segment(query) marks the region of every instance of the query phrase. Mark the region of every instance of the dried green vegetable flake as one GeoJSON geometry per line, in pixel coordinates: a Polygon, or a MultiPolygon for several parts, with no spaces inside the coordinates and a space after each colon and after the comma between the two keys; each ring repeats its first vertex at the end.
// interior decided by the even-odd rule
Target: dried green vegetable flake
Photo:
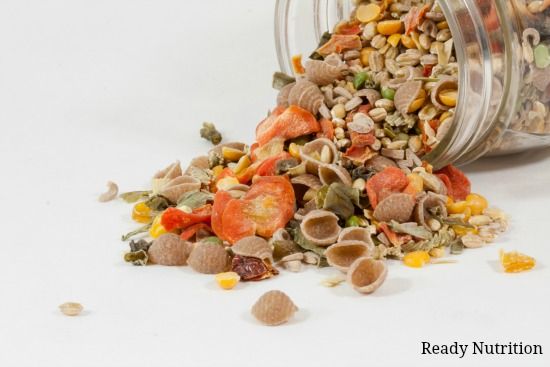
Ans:
{"type": "Polygon", "coordinates": [[[222,140],[222,136],[220,132],[218,131],[213,123],[205,122],[204,121],[203,126],[200,130],[200,136],[205,139],[211,142],[213,143],[211,144],[218,145],[222,140]]]}
{"type": "Polygon", "coordinates": [[[133,252],[129,252],[124,255],[124,260],[133,264],[134,265],[138,266],[142,266],[146,265],[148,261],[148,257],[147,252],[143,250],[138,250],[140,251],[133,252]]]}
{"type": "Polygon", "coordinates": [[[134,203],[143,198],[148,198],[152,191],[131,191],[133,192],[128,192],[120,194],[119,197],[121,198],[128,203],[134,203]]]}

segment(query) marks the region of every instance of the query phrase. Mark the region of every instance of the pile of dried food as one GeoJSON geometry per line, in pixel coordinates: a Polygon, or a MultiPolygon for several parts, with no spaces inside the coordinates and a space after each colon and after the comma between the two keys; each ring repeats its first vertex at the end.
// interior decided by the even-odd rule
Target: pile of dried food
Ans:
{"type": "MultiPolygon", "coordinates": [[[[451,33],[437,4],[413,1],[359,3],[350,21],[338,24],[333,34],[326,34],[322,43],[303,65],[300,56],[294,59],[296,76],[275,73],[274,86],[280,90],[275,109],[256,127],[256,142],[250,146],[240,143],[219,143],[205,155],[193,158],[185,171],[177,161],[153,176],[151,190],[125,193],[120,197],[134,204],[132,218],[144,226],[124,236],[123,241],[144,233],[147,237],[131,242],[125,260],[134,264],[188,265],[199,273],[214,274],[222,289],[231,289],[238,281],[263,280],[279,274],[278,267],[297,273],[305,266],[331,266],[343,272],[353,288],[362,293],[372,293],[382,284],[387,274],[386,258],[397,259],[412,267],[421,267],[438,259],[492,242],[508,226],[505,214],[490,207],[482,196],[471,192],[470,181],[459,169],[449,166],[436,170],[421,157],[435,147],[449,129],[457,101],[457,68],[451,33]]],[[[212,124],[205,124],[200,135],[217,144],[222,137],[212,124]]],[[[341,281],[327,282],[333,286],[341,281]]]]}

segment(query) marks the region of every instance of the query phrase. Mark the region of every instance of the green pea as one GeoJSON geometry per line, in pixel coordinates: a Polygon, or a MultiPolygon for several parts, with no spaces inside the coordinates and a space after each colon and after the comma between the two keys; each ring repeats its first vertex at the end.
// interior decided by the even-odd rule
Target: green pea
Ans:
{"type": "Polygon", "coordinates": [[[354,78],[353,83],[355,89],[358,90],[364,85],[367,80],[368,76],[368,73],[366,72],[361,72],[357,74],[356,74],[354,78]]]}
{"type": "Polygon", "coordinates": [[[393,101],[395,96],[396,91],[394,89],[390,88],[383,88],[381,92],[382,97],[393,101]]]}
{"type": "Polygon", "coordinates": [[[346,227],[359,227],[365,222],[359,216],[353,215],[346,220],[346,227]]]}

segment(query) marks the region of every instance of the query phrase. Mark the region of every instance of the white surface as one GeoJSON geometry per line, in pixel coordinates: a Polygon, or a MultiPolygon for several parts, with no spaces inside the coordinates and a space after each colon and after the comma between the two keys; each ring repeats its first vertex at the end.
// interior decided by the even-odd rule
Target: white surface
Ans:
{"type": "Polygon", "coordinates": [[[199,275],[186,268],[132,267],[120,259],[127,247],[118,236],[136,226],[129,220],[130,207],[120,202],[101,204],[96,201],[107,180],[115,180],[123,191],[145,188],[152,173],[177,158],[184,162],[209,148],[197,135],[201,121],[214,121],[229,140],[252,141],[254,128],[272,104],[275,94],[270,88],[271,73],[276,67],[272,34],[272,1],[2,1],[0,5],[0,159],[2,171],[0,190],[2,241],[0,276],[0,366],[289,366],[482,365],[486,366],[549,365],[550,287],[548,224],[550,151],[483,161],[467,168],[476,189],[512,215],[512,229],[493,246],[464,253],[455,265],[442,265],[413,270],[391,262],[388,282],[373,296],[358,296],[346,285],[329,290],[318,283],[333,272],[312,270],[297,275],[284,272],[273,280],[239,285],[233,292],[220,291],[209,276],[199,275]],[[420,356],[420,341],[442,344],[454,341],[517,342],[543,344],[545,355],[537,357],[501,356],[488,357],[420,356]],[[273,288],[286,291],[301,309],[295,322],[276,328],[262,327],[252,320],[247,310],[262,293],[273,288]],[[539,264],[533,272],[515,275],[502,274],[495,262],[500,248],[518,249],[537,258],[539,264]],[[56,306],[70,300],[81,302],[87,310],[81,317],[67,318],[59,313],[56,306]]]}

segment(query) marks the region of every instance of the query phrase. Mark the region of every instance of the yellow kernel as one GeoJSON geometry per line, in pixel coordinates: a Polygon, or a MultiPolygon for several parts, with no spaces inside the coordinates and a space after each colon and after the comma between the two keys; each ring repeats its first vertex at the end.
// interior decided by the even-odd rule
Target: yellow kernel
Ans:
{"type": "Polygon", "coordinates": [[[426,91],[423,89],[421,89],[418,96],[416,100],[412,102],[409,108],[408,113],[412,113],[422,108],[426,100],[426,91]]]}
{"type": "Polygon", "coordinates": [[[447,106],[451,107],[455,107],[457,103],[457,90],[451,89],[447,89],[442,91],[439,93],[439,98],[442,103],[447,106]]]}
{"type": "Polygon", "coordinates": [[[422,50],[424,49],[421,44],[420,41],[420,35],[418,32],[414,31],[410,33],[412,40],[416,46],[416,48],[422,50]]]}
{"type": "Polygon", "coordinates": [[[392,45],[393,47],[397,47],[399,44],[399,43],[401,40],[402,35],[397,33],[398,34],[394,34],[389,37],[388,36],[387,43],[388,43],[392,45]]]}
{"type": "Polygon", "coordinates": [[[252,163],[248,155],[244,155],[244,156],[240,158],[240,159],[236,165],[233,170],[236,175],[237,173],[237,175],[245,171],[251,164],[252,163]]]}
{"type": "Polygon", "coordinates": [[[372,4],[362,5],[357,8],[356,14],[356,18],[360,21],[364,23],[367,23],[378,19],[381,13],[381,9],[380,6],[370,3],[372,4]]]}
{"type": "Polygon", "coordinates": [[[134,205],[132,212],[132,219],[137,222],[142,223],[149,223],[151,220],[151,209],[144,203],[146,202],[139,202],[134,205]]]}
{"type": "Polygon", "coordinates": [[[417,47],[415,43],[411,37],[410,36],[402,35],[401,38],[401,43],[407,48],[412,49],[416,49],[417,47]]]}
{"type": "Polygon", "coordinates": [[[289,153],[293,158],[300,159],[300,150],[301,150],[299,145],[295,143],[290,143],[288,151],[289,153]]]}
{"type": "Polygon", "coordinates": [[[149,233],[152,238],[157,238],[163,234],[168,233],[164,227],[161,223],[161,218],[162,214],[158,214],[154,219],[150,229],[149,228],[149,233]]]}
{"type": "Polygon", "coordinates": [[[223,273],[219,273],[215,275],[215,279],[217,283],[222,289],[229,290],[233,288],[237,285],[240,280],[240,276],[237,273],[233,272],[225,272],[223,273]]]}
{"type": "Polygon", "coordinates": [[[382,21],[377,24],[377,31],[381,34],[387,36],[388,36],[401,32],[402,28],[402,22],[399,20],[384,20],[386,21],[382,21]]]}
{"type": "Polygon", "coordinates": [[[436,25],[439,30],[448,29],[449,27],[448,22],[446,21],[442,21],[438,23],[436,24],[438,25],[436,25]]]}
{"type": "Polygon", "coordinates": [[[478,215],[482,214],[484,210],[488,208],[488,201],[482,196],[478,194],[470,194],[466,197],[466,201],[467,205],[471,210],[471,214],[474,215],[478,215]]]}
{"type": "Polygon", "coordinates": [[[424,266],[426,264],[430,262],[430,256],[428,252],[424,251],[415,251],[406,254],[403,259],[404,264],[407,266],[415,268],[420,268],[424,266]]]}
{"type": "Polygon", "coordinates": [[[534,258],[516,251],[510,252],[506,252],[500,249],[500,261],[503,267],[505,272],[510,273],[515,273],[529,270],[533,268],[536,264],[536,260],[534,258]]]}
{"type": "Polygon", "coordinates": [[[460,202],[455,202],[447,203],[447,209],[450,215],[451,214],[463,214],[466,209],[468,205],[465,201],[458,201],[460,202]]]}
{"type": "Polygon", "coordinates": [[[240,150],[228,147],[222,147],[222,155],[224,159],[230,162],[236,162],[246,153],[240,150]]]}
{"type": "Polygon", "coordinates": [[[214,178],[217,178],[222,172],[224,168],[222,165],[219,165],[212,168],[212,173],[214,178]]]}
{"type": "Polygon", "coordinates": [[[363,48],[360,52],[360,60],[363,66],[365,66],[365,67],[369,66],[369,60],[370,54],[374,51],[376,51],[377,50],[372,47],[365,47],[367,48],[363,48]]]}

